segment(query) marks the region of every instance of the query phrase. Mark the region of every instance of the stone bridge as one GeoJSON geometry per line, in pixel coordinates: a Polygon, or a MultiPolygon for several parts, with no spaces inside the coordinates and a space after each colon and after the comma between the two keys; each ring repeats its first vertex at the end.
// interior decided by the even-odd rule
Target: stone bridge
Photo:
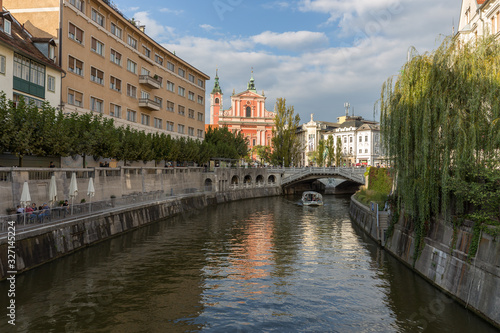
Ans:
{"type": "Polygon", "coordinates": [[[340,178],[344,179],[350,183],[354,183],[357,185],[365,185],[365,180],[364,173],[367,169],[361,168],[327,167],[306,167],[308,168],[288,169],[281,180],[281,185],[284,189],[291,188],[304,183],[310,183],[323,178],[340,178]]]}

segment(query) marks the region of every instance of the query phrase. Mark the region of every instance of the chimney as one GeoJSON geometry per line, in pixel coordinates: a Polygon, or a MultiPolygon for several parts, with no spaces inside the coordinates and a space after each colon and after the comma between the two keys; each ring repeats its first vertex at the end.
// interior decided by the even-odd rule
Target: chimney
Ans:
{"type": "MultiPolygon", "coordinates": [[[[140,32],[141,30],[144,34],[145,30],[145,25],[141,25],[139,26],[140,32]]],[[[0,0],[1,3],[2,0],[0,0]]]]}

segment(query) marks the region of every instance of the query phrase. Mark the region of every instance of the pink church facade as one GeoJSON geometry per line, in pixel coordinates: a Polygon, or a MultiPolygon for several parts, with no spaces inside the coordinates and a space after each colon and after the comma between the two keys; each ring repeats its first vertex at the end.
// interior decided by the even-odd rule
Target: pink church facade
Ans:
{"type": "MultiPolygon", "coordinates": [[[[225,110],[223,108],[223,94],[219,84],[219,77],[216,73],[214,87],[210,96],[210,124],[222,127],[227,127],[230,131],[240,133],[249,140],[249,149],[259,145],[271,147],[271,142],[275,113],[271,111],[266,110],[265,105],[266,98],[263,90],[261,95],[257,93],[252,72],[252,76],[247,86],[247,90],[237,94],[233,93],[231,97],[231,107],[225,110]]],[[[256,158],[255,154],[252,158],[256,158]]]]}

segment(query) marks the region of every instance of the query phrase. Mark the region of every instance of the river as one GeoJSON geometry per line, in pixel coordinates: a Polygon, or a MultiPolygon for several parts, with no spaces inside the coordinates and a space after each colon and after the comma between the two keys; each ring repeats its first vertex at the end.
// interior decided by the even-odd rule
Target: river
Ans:
{"type": "MultiPolygon", "coordinates": [[[[296,205],[297,197],[275,197],[249,200],[218,205],[165,220],[98,244],[17,276],[16,301],[16,328],[19,332],[308,332],[496,332],[495,328],[454,302],[378,247],[360,231],[355,229],[348,216],[349,197],[324,196],[325,206],[315,208],[296,205]]],[[[3,319],[0,324],[0,332],[15,332],[3,319]]],[[[3,282],[0,286],[0,295],[7,295],[8,284],[3,282]]],[[[1,297],[1,307],[5,310],[7,299],[1,297]]]]}

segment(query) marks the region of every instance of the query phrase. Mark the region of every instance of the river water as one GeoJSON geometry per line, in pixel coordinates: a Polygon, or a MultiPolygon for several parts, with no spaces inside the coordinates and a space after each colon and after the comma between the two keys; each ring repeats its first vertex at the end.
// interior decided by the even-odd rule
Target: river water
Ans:
{"type": "MultiPolygon", "coordinates": [[[[250,200],[219,205],[165,220],[101,243],[17,276],[16,301],[16,332],[269,332],[497,332],[494,328],[445,296],[378,247],[360,231],[355,229],[348,216],[349,197],[326,196],[324,207],[313,208],[296,205],[297,197],[278,197],[250,200]]],[[[0,324],[0,332],[14,331],[3,318],[0,324]]],[[[7,283],[0,283],[0,294],[7,295],[7,283]]],[[[4,296],[0,300],[3,310],[8,305],[4,296]]]]}

